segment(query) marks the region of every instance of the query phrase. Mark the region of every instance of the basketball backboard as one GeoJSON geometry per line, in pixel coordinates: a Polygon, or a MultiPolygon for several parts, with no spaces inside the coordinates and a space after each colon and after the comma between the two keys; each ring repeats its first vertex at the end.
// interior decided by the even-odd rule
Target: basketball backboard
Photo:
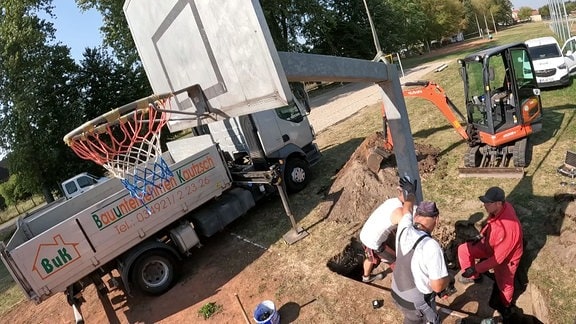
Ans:
{"type": "Polygon", "coordinates": [[[172,109],[196,114],[196,116],[174,115],[172,119],[188,119],[186,120],[172,120],[169,124],[171,132],[198,125],[197,117],[205,123],[287,105],[292,99],[290,90],[258,0],[222,0],[216,1],[196,0],[127,0],[124,5],[124,12],[138,51],[155,94],[174,92],[195,84],[200,85],[209,103],[209,112],[203,111],[200,104],[198,110],[186,93],[175,96],[172,102],[172,109]]]}

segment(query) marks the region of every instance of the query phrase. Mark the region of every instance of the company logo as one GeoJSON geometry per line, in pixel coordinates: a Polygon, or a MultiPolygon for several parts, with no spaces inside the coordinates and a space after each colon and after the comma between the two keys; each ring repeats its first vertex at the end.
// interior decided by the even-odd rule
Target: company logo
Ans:
{"type": "Polygon", "coordinates": [[[68,266],[81,257],[77,249],[79,243],[65,242],[60,234],[53,237],[54,243],[40,244],[38,248],[34,262],[33,271],[36,271],[41,278],[45,279],[68,266]]]}

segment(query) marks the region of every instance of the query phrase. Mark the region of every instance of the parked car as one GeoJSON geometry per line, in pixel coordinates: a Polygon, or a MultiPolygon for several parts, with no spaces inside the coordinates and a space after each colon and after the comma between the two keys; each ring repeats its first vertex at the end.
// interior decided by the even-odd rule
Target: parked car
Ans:
{"type": "Polygon", "coordinates": [[[551,36],[532,39],[525,41],[526,45],[528,46],[530,55],[535,69],[537,82],[540,87],[566,86],[570,84],[571,80],[570,76],[576,74],[576,37],[569,39],[561,49],[555,38],[551,36]]]}
{"type": "Polygon", "coordinates": [[[569,74],[572,76],[576,75],[576,36],[572,37],[566,41],[562,48],[562,52],[569,70],[569,74]]]}

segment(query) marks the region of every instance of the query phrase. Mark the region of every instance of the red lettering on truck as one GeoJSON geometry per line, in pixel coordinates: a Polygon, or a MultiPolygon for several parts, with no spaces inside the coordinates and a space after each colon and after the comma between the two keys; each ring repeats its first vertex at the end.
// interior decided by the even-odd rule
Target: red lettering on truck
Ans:
{"type": "MultiPolygon", "coordinates": [[[[179,169],[174,171],[174,176],[164,181],[159,182],[157,186],[149,186],[146,194],[144,198],[145,203],[148,204],[167,193],[208,172],[216,167],[216,163],[210,154],[206,154],[179,169]]],[[[135,198],[128,196],[102,212],[96,212],[92,214],[92,219],[99,230],[102,230],[114,224],[133,212],[142,207],[141,203],[135,198]]]]}

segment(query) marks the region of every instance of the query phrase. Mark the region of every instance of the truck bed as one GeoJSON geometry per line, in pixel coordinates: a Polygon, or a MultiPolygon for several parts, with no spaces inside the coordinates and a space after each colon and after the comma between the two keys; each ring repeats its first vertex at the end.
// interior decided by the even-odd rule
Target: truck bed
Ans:
{"type": "Polygon", "coordinates": [[[39,303],[54,294],[65,290],[67,286],[79,280],[185,215],[190,211],[219,195],[231,185],[231,179],[216,145],[211,143],[197,149],[195,153],[170,165],[174,176],[160,184],[145,199],[151,213],[136,199],[131,197],[128,191],[115,179],[108,181],[84,194],[41,215],[32,217],[21,224],[7,246],[2,246],[0,250],[2,258],[13,277],[17,279],[28,297],[39,303]]]}

